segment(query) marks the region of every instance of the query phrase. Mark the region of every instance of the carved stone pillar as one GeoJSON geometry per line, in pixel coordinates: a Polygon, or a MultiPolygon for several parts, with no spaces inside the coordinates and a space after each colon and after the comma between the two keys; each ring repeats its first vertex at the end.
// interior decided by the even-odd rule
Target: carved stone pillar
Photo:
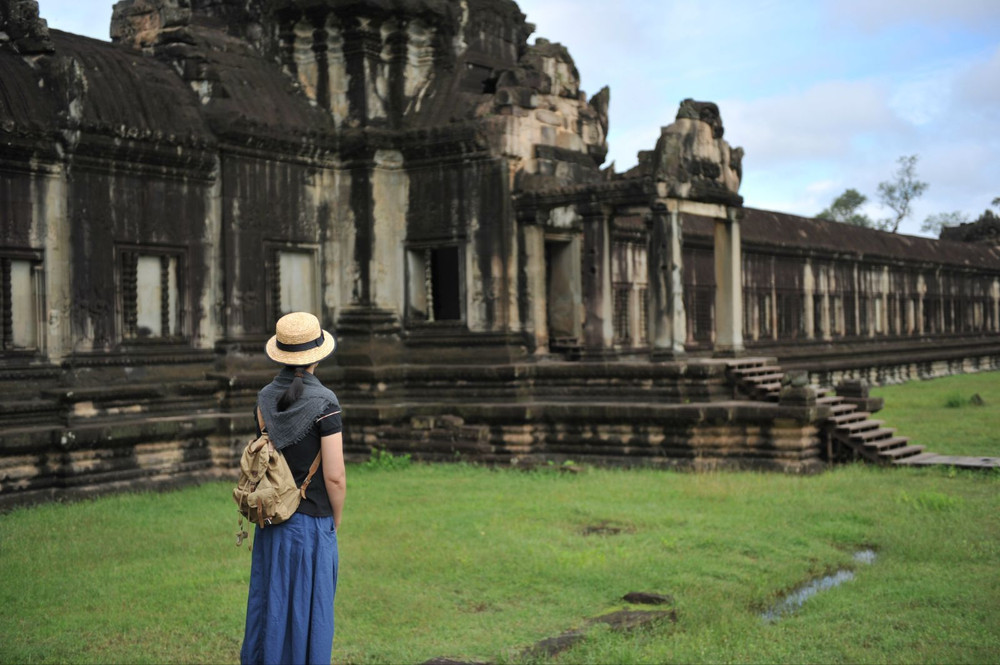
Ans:
{"type": "Polygon", "coordinates": [[[377,77],[381,60],[381,42],[380,27],[367,17],[354,17],[345,21],[344,42],[344,52],[348,81],[349,118],[362,125],[367,124],[374,117],[382,116],[382,109],[378,108],[377,77]]]}
{"type": "Polygon", "coordinates": [[[815,339],[815,329],[816,325],[815,314],[815,296],[816,286],[811,261],[807,258],[803,269],[803,299],[802,312],[806,339],[815,339]]]}
{"type": "Polygon", "coordinates": [[[685,354],[686,326],[686,315],[683,297],[682,234],[680,216],[677,210],[669,211],[664,201],[654,201],[647,223],[649,231],[648,262],[648,310],[647,315],[648,337],[653,360],[675,358],[685,354]]]}
{"type": "Polygon", "coordinates": [[[719,355],[737,355],[742,353],[744,349],[742,328],[743,314],[740,228],[735,208],[728,208],[727,213],[728,219],[715,219],[714,248],[716,285],[715,309],[716,313],[715,322],[716,329],[715,352],[719,355]]]}
{"type": "Polygon", "coordinates": [[[392,30],[386,40],[389,51],[389,95],[387,112],[391,126],[397,128],[401,126],[405,110],[406,102],[405,88],[406,84],[408,49],[407,19],[398,17],[392,26],[392,30]]]}
{"type": "Polygon", "coordinates": [[[588,303],[583,320],[583,345],[586,352],[592,355],[599,355],[611,349],[613,345],[613,301],[611,283],[611,245],[609,223],[600,205],[594,204],[581,210],[583,219],[582,294],[583,302],[588,303]]]}
{"type": "Polygon", "coordinates": [[[522,314],[524,328],[531,341],[534,353],[543,353],[547,351],[549,338],[547,321],[546,264],[544,231],[538,224],[533,210],[519,214],[519,221],[524,258],[524,288],[527,296],[523,299],[526,308],[522,314]]]}

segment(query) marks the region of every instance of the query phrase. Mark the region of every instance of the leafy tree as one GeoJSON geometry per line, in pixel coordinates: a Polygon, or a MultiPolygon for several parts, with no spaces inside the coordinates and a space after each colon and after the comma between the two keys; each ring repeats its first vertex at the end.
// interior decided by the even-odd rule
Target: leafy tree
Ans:
{"type": "Polygon", "coordinates": [[[832,202],[830,206],[818,214],[817,218],[840,222],[867,228],[873,227],[873,221],[866,215],[857,211],[867,201],[867,197],[856,190],[851,188],[846,190],[832,202]]]}
{"type": "Polygon", "coordinates": [[[948,227],[955,227],[960,225],[969,221],[969,216],[959,211],[954,211],[947,213],[939,213],[926,217],[921,227],[921,231],[935,234],[939,236],[943,228],[948,227]]]}
{"type": "Polygon", "coordinates": [[[996,222],[1000,221],[1000,216],[987,208],[976,220],[977,223],[983,223],[996,222]]]}
{"type": "Polygon", "coordinates": [[[891,209],[895,213],[895,217],[883,220],[879,224],[880,228],[896,233],[902,220],[911,214],[911,203],[927,189],[928,183],[916,180],[915,167],[918,158],[917,154],[898,158],[897,162],[899,166],[892,180],[879,183],[878,187],[879,199],[882,205],[891,209]]]}

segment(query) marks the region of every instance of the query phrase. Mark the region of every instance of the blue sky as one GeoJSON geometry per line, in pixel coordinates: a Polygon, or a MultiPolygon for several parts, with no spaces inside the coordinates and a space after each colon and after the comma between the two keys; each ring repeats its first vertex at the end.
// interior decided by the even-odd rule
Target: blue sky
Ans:
{"type": "MultiPolygon", "coordinates": [[[[635,164],[637,151],[654,147],[660,128],[672,121],[680,101],[687,97],[719,103],[729,143],[745,147],[743,194],[749,206],[814,216],[847,187],[856,188],[872,200],[867,212],[877,219],[890,213],[876,204],[878,182],[891,178],[898,156],[918,154],[917,175],[930,186],[900,231],[918,234],[921,221],[929,214],[959,211],[976,218],[1000,192],[1000,0],[684,0],[633,0],[621,3],[604,0],[522,0],[518,3],[539,36],[565,44],[576,61],[584,89],[591,95],[604,85],[611,86],[609,157],[620,172],[635,164]]],[[[39,0],[41,14],[53,27],[106,40],[113,0],[39,0]]]]}

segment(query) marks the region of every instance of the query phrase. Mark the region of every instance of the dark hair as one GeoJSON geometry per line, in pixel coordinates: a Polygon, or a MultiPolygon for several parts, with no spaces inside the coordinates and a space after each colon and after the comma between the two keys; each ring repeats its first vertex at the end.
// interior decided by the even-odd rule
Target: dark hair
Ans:
{"type": "Polygon", "coordinates": [[[304,389],[303,376],[303,372],[304,368],[300,366],[295,366],[295,377],[290,386],[280,398],[277,404],[277,411],[282,412],[292,405],[301,395],[304,389]]]}

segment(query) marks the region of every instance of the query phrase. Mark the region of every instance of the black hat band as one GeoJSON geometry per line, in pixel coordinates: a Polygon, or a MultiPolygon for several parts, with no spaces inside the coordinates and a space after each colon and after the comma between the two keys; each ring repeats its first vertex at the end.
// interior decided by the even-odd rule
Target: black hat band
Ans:
{"type": "Polygon", "coordinates": [[[321,347],[324,342],[324,335],[321,333],[319,337],[312,341],[298,344],[288,344],[284,343],[279,340],[276,340],[276,347],[280,350],[287,352],[300,352],[310,350],[317,347],[321,347]]]}

